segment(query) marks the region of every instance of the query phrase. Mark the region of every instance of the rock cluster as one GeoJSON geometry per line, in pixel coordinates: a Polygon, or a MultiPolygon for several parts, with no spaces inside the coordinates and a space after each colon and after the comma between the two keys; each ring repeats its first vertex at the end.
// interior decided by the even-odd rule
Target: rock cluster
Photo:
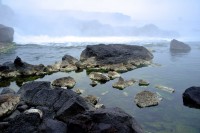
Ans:
{"type": "MultiPolygon", "coordinates": [[[[63,89],[59,87],[52,87],[50,82],[34,81],[35,82],[30,82],[23,85],[18,92],[18,95],[20,95],[20,102],[18,96],[16,104],[10,104],[16,107],[16,111],[13,107],[11,110],[17,113],[12,117],[5,115],[7,113],[3,113],[0,124],[2,132],[22,132],[26,133],[31,132],[53,132],[66,133],[64,132],[73,133],[86,133],[90,132],[93,133],[100,132],[104,132],[133,133],[131,132],[139,133],[143,132],[142,128],[138,125],[134,118],[129,115],[119,108],[115,108],[95,109],[93,103],[96,104],[96,97],[90,96],[87,98],[92,104],[71,90],[67,89],[63,89]]],[[[10,97],[9,101],[11,100],[16,101],[16,97],[10,97]]],[[[4,97],[4,95],[9,95],[12,93],[0,95],[0,97],[4,97]]],[[[4,98],[3,102],[8,100],[9,98],[4,98]]],[[[12,94],[15,96],[16,94],[12,94]]]]}

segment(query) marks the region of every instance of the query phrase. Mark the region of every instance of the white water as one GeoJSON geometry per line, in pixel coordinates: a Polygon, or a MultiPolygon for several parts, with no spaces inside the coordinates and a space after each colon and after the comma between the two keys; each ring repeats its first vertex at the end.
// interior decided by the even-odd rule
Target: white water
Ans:
{"type": "Polygon", "coordinates": [[[89,44],[93,44],[106,43],[104,44],[113,43],[117,43],[134,44],[145,44],[158,42],[164,42],[172,40],[168,38],[146,37],[118,37],[114,36],[108,37],[87,37],[69,36],[63,36],[51,37],[46,35],[34,36],[23,36],[16,33],[14,41],[18,44],[23,44],[21,45],[30,44],[35,44],[51,46],[67,46],[65,47],[72,46],[85,46],[89,44]]]}

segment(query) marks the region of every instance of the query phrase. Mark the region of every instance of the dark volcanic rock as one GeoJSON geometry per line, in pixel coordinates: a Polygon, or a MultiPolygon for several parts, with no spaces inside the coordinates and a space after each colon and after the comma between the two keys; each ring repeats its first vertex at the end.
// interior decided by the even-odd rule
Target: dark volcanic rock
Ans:
{"type": "Polygon", "coordinates": [[[40,127],[40,131],[44,132],[45,133],[67,133],[67,124],[64,123],[60,121],[51,119],[45,119],[43,123],[42,123],[40,127]]]}
{"type": "Polygon", "coordinates": [[[103,133],[101,132],[110,133],[115,133],[113,132],[122,133],[141,133],[143,132],[141,128],[133,118],[129,115],[119,108],[110,108],[106,109],[99,109],[95,111],[90,111],[86,112],[83,114],[76,115],[76,116],[68,120],[68,132],[81,133],[89,133],[87,132],[96,133],[103,133]]]}
{"type": "Polygon", "coordinates": [[[84,64],[89,67],[97,66],[114,65],[123,63],[124,65],[129,64],[135,65],[136,66],[144,64],[147,64],[152,60],[153,56],[147,49],[142,46],[131,45],[119,44],[110,44],[108,45],[101,44],[97,45],[88,45],[85,50],[81,53],[81,55],[80,59],[83,63],[84,64]]]}
{"type": "MultiPolygon", "coordinates": [[[[59,111],[59,114],[61,114],[70,107],[76,105],[80,104],[84,109],[89,109],[89,104],[88,106],[84,99],[77,94],[71,90],[67,90],[60,88],[53,88],[50,86],[50,82],[36,81],[33,82],[30,82],[23,85],[19,91],[18,93],[21,95],[21,100],[25,101],[28,104],[34,106],[45,106],[54,109],[55,112],[59,111]]],[[[78,109],[77,110],[78,112],[78,109]]]]}
{"type": "Polygon", "coordinates": [[[8,62],[4,63],[1,67],[0,65],[0,76],[6,78],[10,78],[20,76],[30,76],[39,75],[43,75],[45,74],[44,69],[45,71],[45,66],[41,64],[39,65],[32,65],[22,61],[21,58],[17,57],[16,58],[14,61],[15,62],[8,62]]]}
{"type": "Polygon", "coordinates": [[[30,109],[25,111],[21,114],[13,118],[7,123],[2,123],[3,129],[2,131],[6,133],[13,132],[25,133],[28,132],[56,132],[62,133],[66,132],[73,133],[89,133],[87,132],[95,133],[99,133],[106,132],[110,133],[114,132],[123,133],[141,133],[143,132],[141,128],[137,123],[134,118],[127,114],[119,108],[105,109],[101,109],[95,110],[95,108],[83,98],[71,90],[67,89],[58,88],[53,88],[50,84],[50,82],[35,81],[24,84],[18,92],[21,96],[21,106],[27,104],[30,109]]]}
{"type": "Polygon", "coordinates": [[[184,43],[174,39],[170,42],[170,51],[173,52],[189,52],[191,49],[192,48],[188,45],[184,43]]]}
{"type": "Polygon", "coordinates": [[[38,128],[41,123],[41,120],[39,114],[35,113],[30,113],[32,114],[23,114],[16,116],[12,121],[11,120],[9,124],[10,126],[6,129],[5,129],[4,133],[33,133],[33,132],[35,133],[39,132],[39,128],[38,128]]]}
{"type": "Polygon", "coordinates": [[[184,105],[195,108],[200,108],[200,87],[191,87],[187,89],[186,89],[184,93],[183,94],[183,101],[184,105]]]}
{"type": "Polygon", "coordinates": [[[13,42],[14,30],[13,28],[4,26],[5,25],[0,24],[0,42],[9,43],[13,42]]]}

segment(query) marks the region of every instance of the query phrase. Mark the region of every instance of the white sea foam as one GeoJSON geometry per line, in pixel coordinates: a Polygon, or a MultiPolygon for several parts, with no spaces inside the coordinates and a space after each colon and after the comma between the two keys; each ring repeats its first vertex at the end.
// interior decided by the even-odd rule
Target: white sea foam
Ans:
{"type": "Polygon", "coordinates": [[[55,37],[51,37],[46,35],[34,36],[24,36],[17,34],[15,35],[15,39],[14,41],[18,44],[35,44],[53,46],[84,46],[90,44],[94,44],[104,43],[106,44],[111,43],[115,43],[134,44],[143,44],[159,42],[165,42],[171,40],[167,38],[148,37],[109,37],[85,37],[69,36],[55,37]]]}

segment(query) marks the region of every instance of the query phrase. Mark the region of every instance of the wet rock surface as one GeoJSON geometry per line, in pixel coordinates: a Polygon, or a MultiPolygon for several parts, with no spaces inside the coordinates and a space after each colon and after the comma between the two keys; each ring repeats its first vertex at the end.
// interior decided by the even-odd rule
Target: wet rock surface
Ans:
{"type": "Polygon", "coordinates": [[[149,61],[151,61],[153,57],[153,56],[147,49],[142,46],[129,45],[121,44],[111,44],[107,45],[103,44],[98,44],[100,45],[88,45],[85,50],[81,53],[81,55],[80,59],[82,63],[89,67],[93,67],[97,66],[101,68],[106,67],[107,67],[108,71],[110,69],[111,71],[112,67],[113,67],[118,64],[122,64],[126,72],[130,67],[131,64],[133,66],[131,67],[138,66],[145,64],[149,64],[149,61]],[[125,65],[127,65],[128,63],[129,67],[125,65]]]}
{"type": "Polygon", "coordinates": [[[76,82],[72,77],[68,76],[69,77],[65,77],[54,80],[52,83],[53,86],[62,87],[73,88],[75,86],[76,82]]]}
{"type": "Polygon", "coordinates": [[[117,82],[112,85],[114,89],[115,88],[120,89],[122,90],[129,86],[133,85],[135,82],[135,80],[125,80],[121,77],[120,77],[117,82]]]}
{"type": "Polygon", "coordinates": [[[149,91],[143,91],[137,94],[136,95],[134,99],[135,102],[138,107],[142,108],[147,107],[154,106],[158,105],[161,99],[156,93],[153,93],[149,91]]]}
{"type": "Polygon", "coordinates": [[[98,81],[105,82],[110,80],[110,78],[102,73],[98,72],[92,72],[89,74],[89,78],[92,80],[98,81]]]}
{"type": "MultiPolygon", "coordinates": [[[[67,132],[72,133],[76,132],[77,133],[84,133],[92,132],[90,133],[103,132],[109,132],[130,133],[134,132],[139,133],[143,132],[142,128],[138,125],[134,118],[127,114],[122,110],[118,108],[105,108],[103,105],[98,107],[99,109],[95,109],[93,105],[88,102],[77,94],[71,90],[67,89],[63,89],[58,87],[52,87],[50,82],[38,81],[33,81],[35,82],[30,82],[23,85],[18,92],[21,98],[20,100],[19,107],[26,105],[26,107],[22,111],[6,120],[6,119],[0,123],[0,127],[2,124],[2,131],[6,133],[13,132],[21,132],[25,133],[34,132],[58,132],[62,133],[67,132]]],[[[97,104],[97,98],[90,95],[90,100],[93,104],[97,104]]],[[[3,94],[6,95],[12,95],[10,94],[3,94]]]]}
{"type": "Polygon", "coordinates": [[[184,105],[192,108],[199,108],[200,110],[200,87],[196,87],[195,86],[191,87],[185,90],[185,92],[183,94],[183,101],[184,105]]]}

